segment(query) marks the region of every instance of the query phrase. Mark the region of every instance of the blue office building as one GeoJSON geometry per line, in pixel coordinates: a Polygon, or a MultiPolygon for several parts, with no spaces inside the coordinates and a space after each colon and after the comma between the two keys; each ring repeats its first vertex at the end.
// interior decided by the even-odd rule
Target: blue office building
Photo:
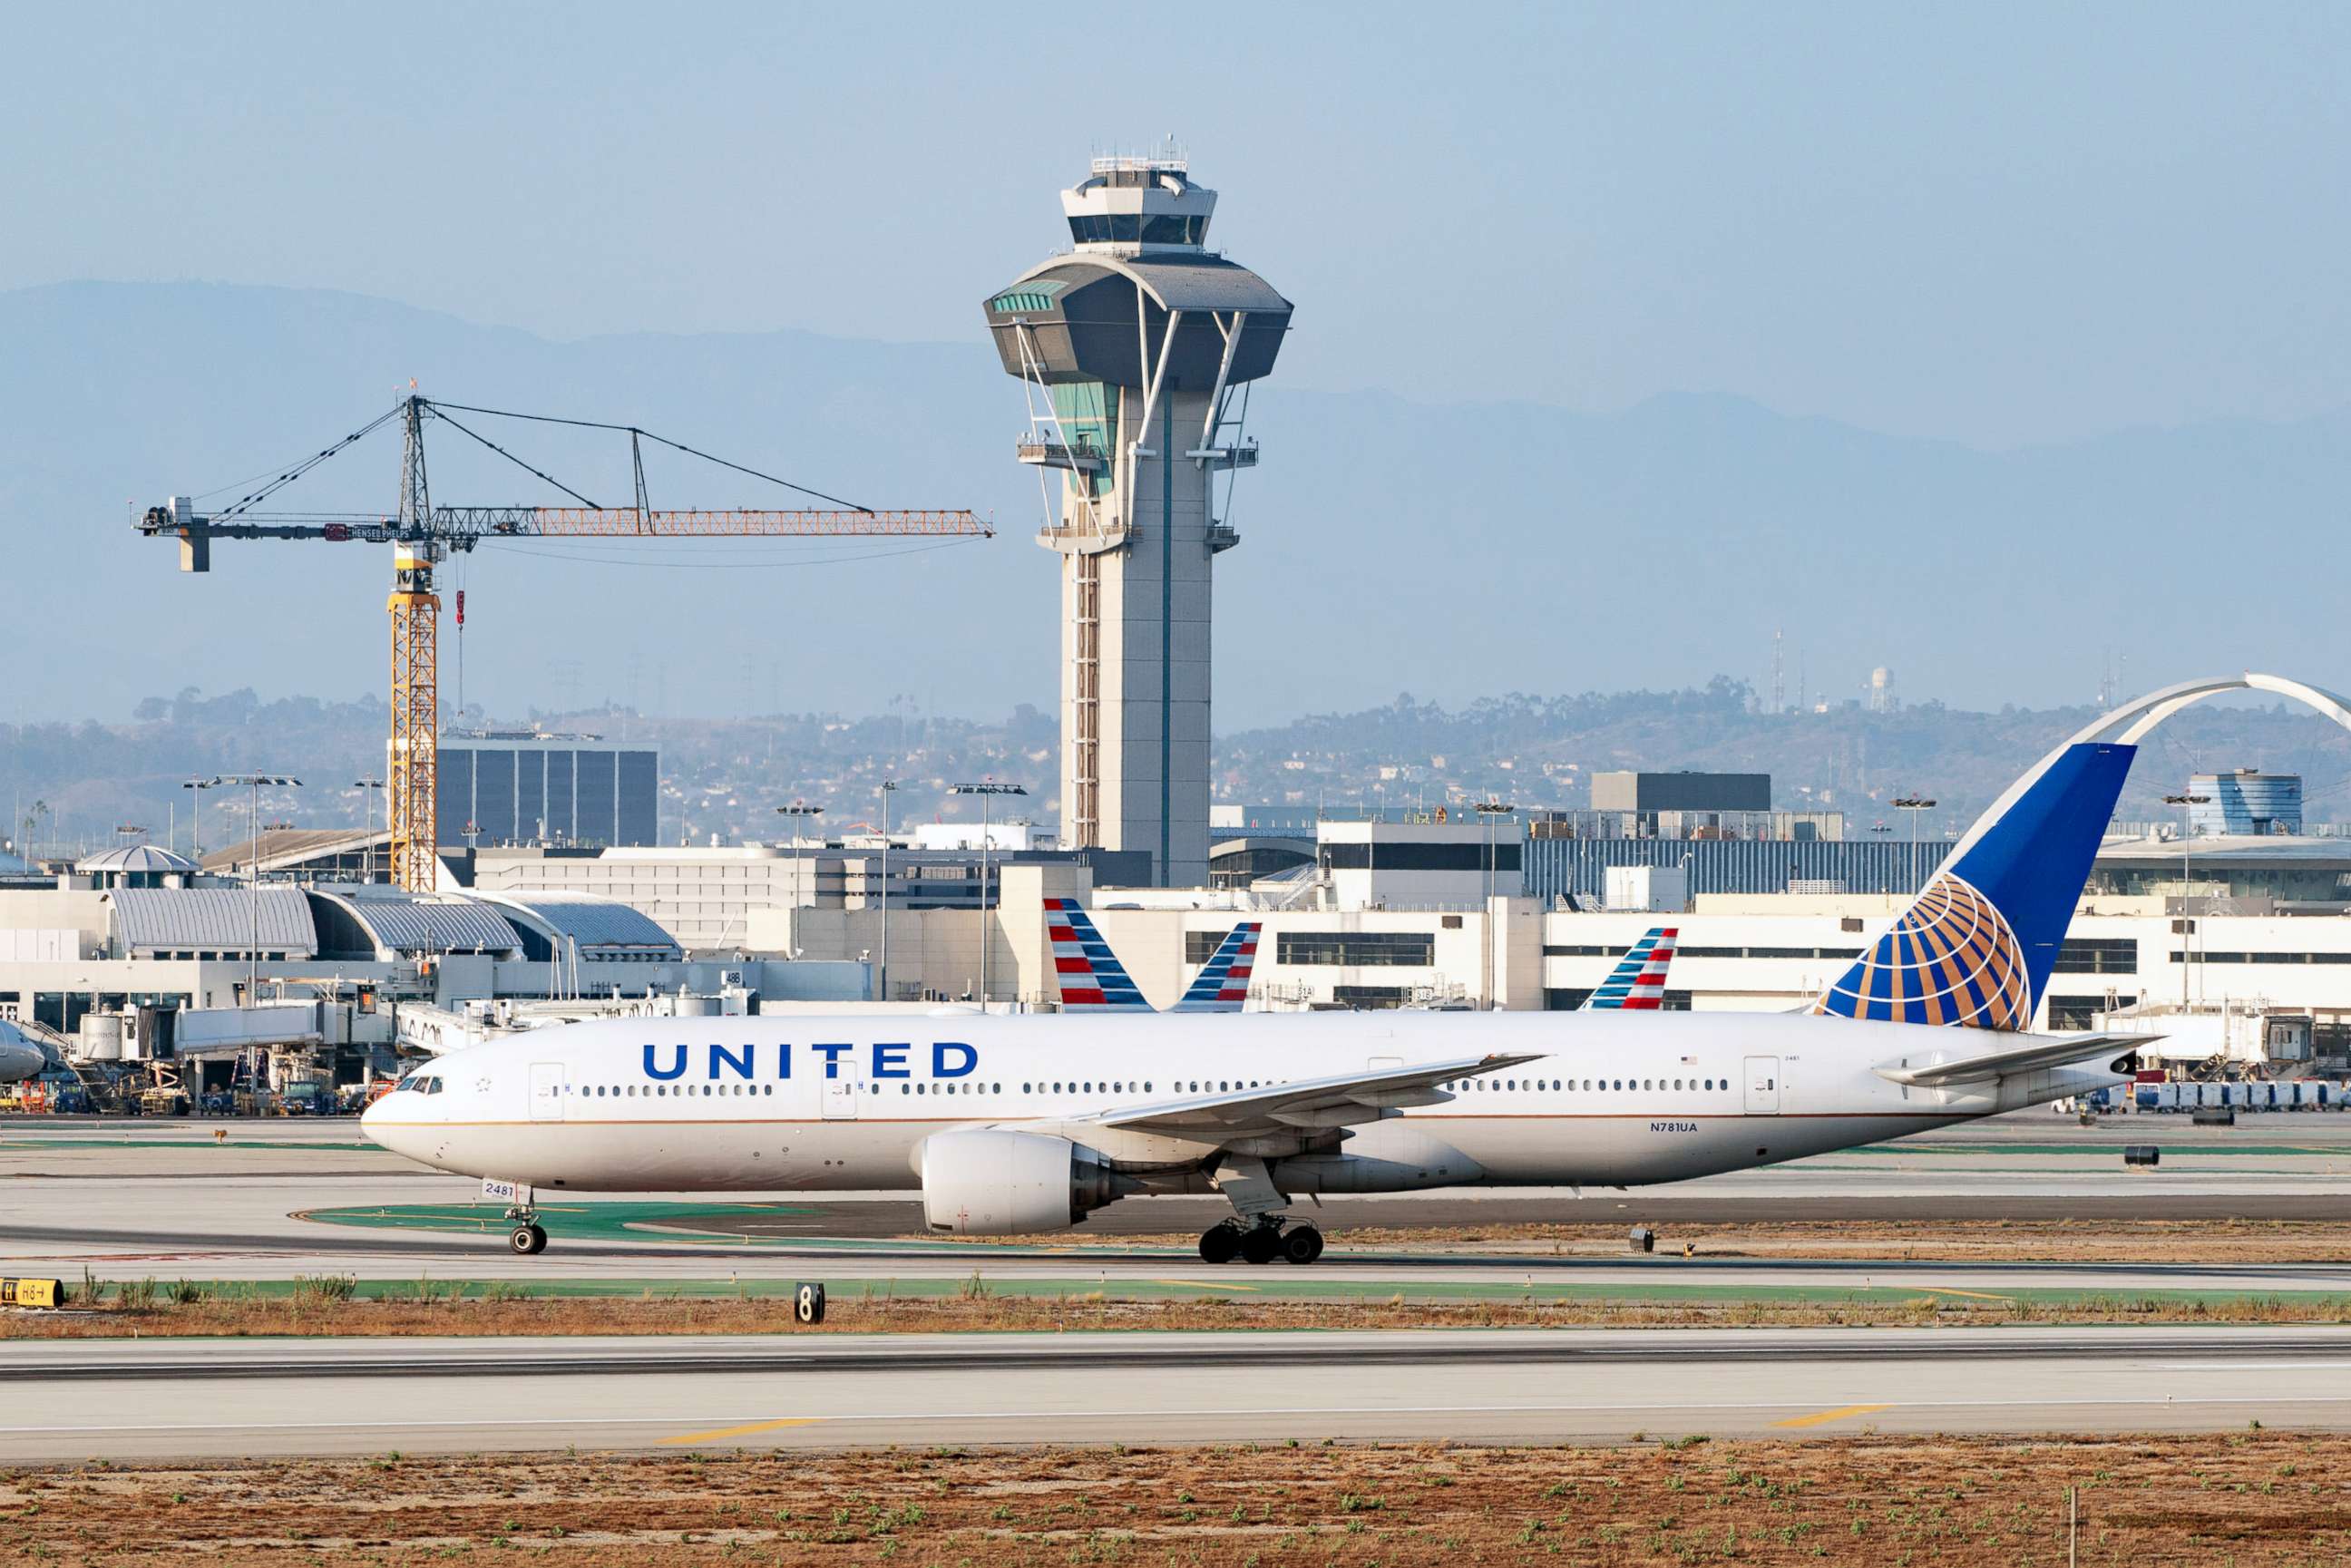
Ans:
{"type": "Polygon", "coordinates": [[[2300,834],[2303,831],[2303,782],[2300,775],[2272,774],[2248,768],[2225,773],[2191,775],[2188,794],[2205,799],[2188,807],[2190,836],[2300,834]]]}

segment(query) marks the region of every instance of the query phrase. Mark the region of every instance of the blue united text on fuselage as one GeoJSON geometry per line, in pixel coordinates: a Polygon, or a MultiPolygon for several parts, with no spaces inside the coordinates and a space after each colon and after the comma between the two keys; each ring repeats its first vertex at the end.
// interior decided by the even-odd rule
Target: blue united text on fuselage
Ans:
{"type": "MultiPolygon", "coordinates": [[[[747,1042],[736,1047],[713,1042],[703,1048],[704,1078],[714,1081],[730,1077],[750,1080],[764,1076],[782,1081],[792,1078],[795,1047],[788,1042],[747,1042]]],[[[865,1047],[868,1077],[878,1080],[913,1078],[916,1071],[909,1057],[918,1049],[914,1042],[873,1042],[865,1047]]],[[[976,1072],[979,1055],[970,1044],[938,1040],[928,1043],[930,1078],[960,1079],[976,1072]]],[[[643,1070],[647,1079],[671,1081],[685,1077],[695,1049],[684,1043],[664,1045],[647,1043],[643,1046],[643,1070]]],[[[837,1079],[842,1075],[844,1057],[853,1069],[860,1048],[853,1042],[815,1041],[796,1049],[810,1056],[821,1058],[825,1079],[837,1079]]]]}

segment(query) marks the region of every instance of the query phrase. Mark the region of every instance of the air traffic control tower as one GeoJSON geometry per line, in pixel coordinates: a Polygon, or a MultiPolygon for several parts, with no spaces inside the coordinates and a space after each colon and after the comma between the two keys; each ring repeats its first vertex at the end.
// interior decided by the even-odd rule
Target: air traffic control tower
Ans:
{"type": "Polygon", "coordinates": [[[1074,246],[1029,269],[986,301],[987,317],[1006,372],[1023,380],[1030,418],[1018,456],[1039,470],[1047,511],[1038,541],[1062,557],[1061,812],[1063,845],[1149,852],[1159,885],[1204,885],[1207,880],[1213,559],[1238,540],[1228,519],[1238,473],[1255,465],[1259,450],[1245,430],[1249,384],[1273,369],[1292,306],[1256,274],[1206,248],[1217,193],[1193,182],[1181,158],[1097,158],[1088,178],[1061,197],[1074,246]]]}

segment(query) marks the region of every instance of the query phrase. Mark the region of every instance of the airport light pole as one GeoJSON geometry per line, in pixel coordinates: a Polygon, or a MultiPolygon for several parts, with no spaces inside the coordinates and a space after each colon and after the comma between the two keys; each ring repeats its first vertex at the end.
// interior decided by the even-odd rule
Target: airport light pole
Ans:
{"type": "Polygon", "coordinates": [[[200,872],[202,856],[201,839],[201,791],[212,788],[217,779],[192,778],[183,781],[182,788],[200,793],[192,795],[192,843],[200,872]]]}
{"type": "Polygon", "coordinates": [[[2179,903],[2179,917],[2181,987],[2181,1008],[2184,1015],[2189,1003],[2189,936],[2192,927],[2189,906],[2190,882],[2189,856],[2192,830],[2190,812],[2193,806],[2210,802],[2210,796],[2184,792],[2162,797],[2166,804],[2179,805],[2182,810],[2182,891],[2179,903]]]}
{"type": "MultiPolygon", "coordinates": [[[[792,834],[792,845],[796,852],[800,845],[802,826],[810,819],[822,813],[823,807],[795,800],[792,804],[774,808],[776,812],[790,820],[792,834]]],[[[795,873],[808,873],[810,867],[795,853],[794,860],[795,873]]]]}
{"type": "Polygon", "coordinates": [[[250,803],[248,855],[249,970],[246,1001],[248,1007],[257,1005],[258,924],[259,838],[261,829],[258,802],[259,789],[264,787],[301,787],[301,780],[290,777],[251,773],[217,776],[196,788],[239,786],[248,788],[250,803]]]}
{"type": "Polygon", "coordinates": [[[792,820],[791,826],[794,845],[798,846],[804,827],[810,819],[823,814],[823,806],[797,802],[775,808],[776,812],[792,820]]]}
{"type": "Polygon", "coordinates": [[[1476,803],[1473,808],[1484,821],[1487,828],[1485,875],[1485,908],[1481,923],[1484,929],[1484,973],[1482,980],[1488,1010],[1494,1010],[1498,1004],[1494,996],[1495,945],[1493,905],[1496,882],[1497,822],[1499,818],[1516,812],[1515,803],[1489,799],[1476,803]]]}
{"type": "Polygon", "coordinates": [[[990,986],[990,957],[993,943],[990,896],[991,806],[995,796],[1026,796],[1029,791],[1019,785],[998,783],[991,778],[977,784],[958,784],[951,787],[950,793],[957,795],[977,795],[982,800],[983,818],[981,882],[981,965],[980,1006],[983,1012],[988,1009],[990,986]]]}
{"type": "Polygon", "coordinates": [[[1910,836],[1912,844],[1911,867],[1914,894],[1917,890],[1919,878],[1917,849],[1919,824],[1919,813],[1937,805],[1936,799],[1916,796],[1896,798],[1892,802],[1895,807],[1911,812],[1910,836]]]}
{"type": "Polygon", "coordinates": [[[372,805],[375,793],[382,791],[387,786],[383,779],[369,777],[355,780],[352,787],[363,791],[363,814],[365,841],[363,844],[363,881],[372,884],[374,878],[374,861],[372,841],[372,805]]]}
{"type": "Polygon", "coordinates": [[[885,779],[877,786],[881,800],[882,823],[879,962],[878,987],[882,1002],[888,1001],[888,896],[890,890],[890,799],[899,787],[895,779],[885,779]]]}

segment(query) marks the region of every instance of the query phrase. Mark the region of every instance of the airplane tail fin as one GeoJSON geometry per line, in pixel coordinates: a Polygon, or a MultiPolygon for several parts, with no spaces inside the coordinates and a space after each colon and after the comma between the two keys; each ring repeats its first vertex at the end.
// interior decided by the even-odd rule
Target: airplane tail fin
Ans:
{"type": "Polygon", "coordinates": [[[1814,1003],[1812,1011],[1845,1017],[2016,1031],[2029,1029],[2137,748],[2127,744],[2078,741],[2055,750],[1991,807],[1957,845],[1908,909],[1814,1003]]]}
{"type": "Polygon", "coordinates": [[[1063,1011],[1153,1011],[1087,914],[1075,899],[1050,897],[1043,900],[1063,1011]]]}
{"type": "Polygon", "coordinates": [[[1261,925],[1259,921],[1239,923],[1228,934],[1182,998],[1169,1010],[1176,1012],[1239,1012],[1247,999],[1261,925]]]}
{"type": "Polygon", "coordinates": [[[1677,928],[1652,928],[1627,950],[1605,981],[1583,1002],[1582,1010],[1657,1010],[1662,1009],[1665,982],[1677,940],[1677,928]]]}

